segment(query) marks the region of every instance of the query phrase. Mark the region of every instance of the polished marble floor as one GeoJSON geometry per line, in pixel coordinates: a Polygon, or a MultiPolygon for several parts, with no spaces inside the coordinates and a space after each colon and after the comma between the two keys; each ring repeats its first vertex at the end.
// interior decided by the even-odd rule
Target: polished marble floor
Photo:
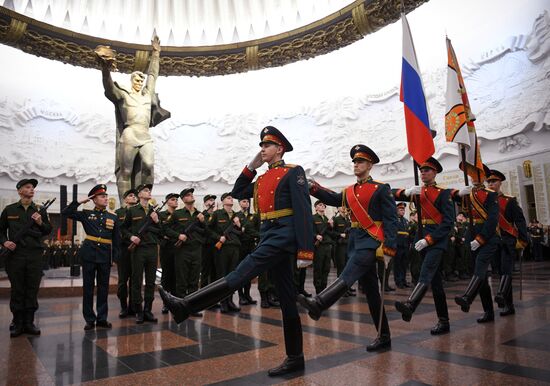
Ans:
{"type": "MultiPolygon", "coordinates": [[[[118,320],[117,298],[110,294],[111,330],[83,331],[80,297],[41,299],[37,320],[43,334],[39,337],[22,336],[10,340],[8,328],[11,318],[7,299],[0,299],[0,384],[15,385],[64,385],[68,384],[113,385],[199,385],[208,384],[253,385],[277,384],[298,385],[533,385],[550,384],[550,262],[524,264],[523,301],[519,300],[518,280],[516,276],[516,316],[497,317],[494,323],[479,325],[476,321],[482,310],[478,299],[469,313],[462,313],[452,299],[467,285],[465,281],[449,283],[446,288],[450,310],[452,334],[436,337],[431,336],[429,330],[435,321],[433,298],[428,294],[410,323],[403,322],[393,306],[393,301],[406,298],[409,290],[399,290],[386,295],[385,300],[392,333],[392,349],[381,353],[367,353],[364,346],[376,336],[364,296],[343,298],[316,323],[302,313],[306,367],[305,372],[284,378],[268,378],[265,370],[278,364],[284,356],[280,311],[276,309],[262,309],[258,306],[245,306],[239,314],[225,315],[215,311],[207,311],[202,318],[192,318],[178,326],[166,315],[161,315],[158,294],[153,308],[160,323],[136,325],[132,319],[118,320]]],[[[311,292],[311,272],[308,272],[308,285],[311,292]]],[[[493,281],[493,290],[499,284],[493,281]]]]}

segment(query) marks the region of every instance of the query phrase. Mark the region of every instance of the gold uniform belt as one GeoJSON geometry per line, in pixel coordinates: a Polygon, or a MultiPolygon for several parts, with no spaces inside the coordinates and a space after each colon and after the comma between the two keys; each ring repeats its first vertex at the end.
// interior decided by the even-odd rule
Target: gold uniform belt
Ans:
{"type": "Polygon", "coordinates": [[[482,224],[486,221],[483,219],[473,219],[473,223],[476,224],[482,224]]]}
{"type": "Polygon", "coordinates": [[[99,237],[90,236],[86,236],[85,239],[91,241],[104,244],[112,244],[112,240],[99,237]]]}
{"type": "Polygon", "coordinates": [[[422,224],[427,225],[437,225],[438,223],[431,219],[422,219],[422,224]]]}
{"type": "Polygon", "coordinates": [[[408,232],[402,231],[401,231],[396,232],[400,235],[407,235],[408,237],[409,233],[408,232]]]}
{"type": "MultiPolygon", "coordinates": [[[[362,228],[360,222],[351,222],[351,228],[362,228]]],[[[382,225],[382,221],[374,221],[372,222],[378,226],[382,225]]]]}
{"type": "Polygon", "coordinates": [[[287,209],[283,209],[262,213],[260,213],[260,218],[262,221],[267,220],[275,219],[283,217],[285,217],[293,215],[293,210],[290,208],[285,208],[287,209]]]}

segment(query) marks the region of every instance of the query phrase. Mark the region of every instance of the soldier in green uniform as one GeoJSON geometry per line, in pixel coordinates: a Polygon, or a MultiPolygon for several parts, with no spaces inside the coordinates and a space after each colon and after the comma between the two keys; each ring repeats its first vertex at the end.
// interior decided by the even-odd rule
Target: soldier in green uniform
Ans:
{"type": "Polygon", "coordinates": [[[38,307],[37,297],[42,274],[42,257],[43,247],[41,239],[50,233],[52,228],[47,214],[39,212],[40,208],[33,202],[34,190],[38,183],[36,179],[23,179],[16,184],[16,188],[20,197],[19,201],[5,207],[0,216],[0,244],[12,253],[6,257],[6,272],[11,283],[10,302],[10,310],[13,315],[13,328],[10,333],[10,337],[17,337],[24,333],[35,335],[40,335],[40,330],[34,325],[34,315],[38,307]],[[10,241],[19,230],[27,224],[31,219],[34,223],[27,234],[17,243],[10,241]]]}
{"type": "Polygon", "coordinates": [[[454,282],[458,281],[458,277],[455,272],[456,268],[456,257],[455,247],[456,237],[458,230],[455,223],[449,234],[448,241],[447,250],[444,252],[442,261],[443,279],[450,282],[454,282]]]}
{"type": "MultiPolygon", "coordinates": [[[[349,232],[351,228],[351,223],[345,207],[338,207],[338,212],[333,218],[333,229],[336,235],[335,253],[334,253],[337,272],[337,276],[340,276],[347,262],[348,258],[347,252],[348,244],[349,232]]],[[[345,296],[355,296],[355,289],[351,287],[345,296]]]]}
{"type": "Polygon", "coordinates": [[[469,279],[470,275],[469,268],[470,265],[469,260],[469,249],[465,246],[466,237],[466,233],[468,229],[468,225],[466,216],[463,212],[459,212],[456,218],[454,247],[455,253],[455,267],[458,274],[459,279],[469,279]]]}
{"type": "MultiPolygon", "coordinates": [[[[170,228],[169,223],[178,206],[178,201],[179,195],[176,193],[170,193],[165,196],[166,206],[167,210],[159,212],[159,217],[162,230],[160,241],[160,260],[162,272],[161,281],[162,287],[171,294],[175,294],[175,256],[175,247],[176,239],[170,236],[168,229],[170,228]]],[[[166,314],[168,313],[168,309],[164,303],[161,313],[166,314]]]]}
{"type": "MultiPolygon", "coordinates": [[[[168,228],[166,231],[170,237],[176,240],[175,259],[175,292],[177,297],[183,297],[196,291],[199,287],[200,270],[202,247],[204,243],[205,225],[205,217],[194,205],[195,201],[193,188],[183,189],[179,196],[184,204],[184,208],[176,210],[171,217],[168,223],[168,228]]],[[[192,316],[202,316],[202,313],[193,313],[192,316]]]]}
{"type": "MultiPolygon", "coordinates": [[[[208,229],[212,238],[217,240],[215,246],[217,250],[215,258],[215,267],[218,278],[224,277],[235,269],[239,260],[239,251],[241,244],[240,240],[241,230],[241,225],[240,220],[233,210],[233,199],[230,193],[225,193],[220,197],[224,208],[214,211],[208,222],[208,229]]],[[[221,313],[233,312],[237,312],[241,309],[233,302],[232,295],[220,301],[221,313]]]]}
{"type": "MultiPolygon", "coordinates": [[[[260,217],[256,214],[250,212],[250,198],[239,199],[240,211],[236,213],[240,220],[243,233],[241,239],[241,244],[239,262],[243,260],[248,254],[250,254],[257,244],[259,239],[260,217]]],[[[239,298],[239,305],[253,305],[258,303],[250,296],[251,282],[247,282],[243,287],[238,290],[239,298]]]]}
{"type": "MultiPolygon", "coordinates": [[[[120,301],[121,309],[119,313],[119,318],[125,318],[129,315],[133,315],[136,313],[132,308],[133,304],[131,290],[131,254],[128,248],[130,244],[128,240],[122,237],[120,245],[120,252],[119,259],[117,263],[118,278],[117,295],[120,301]]],[[[124,222],[126,215],[127,209],[137,203],[137,192],[135,189],[131,189],[123,193],[123,199],[126,206],[118,208],[115,212],[116,215],[120,224],[124,222]]]]}
{"type": "Polygon", "coordinates": [[[132,269],[132,285],[131,289],[136,315],[136,323],[141,325],[144,321],[157,322],[152,312],[152,305],[154,298],[155,283],[158,255],[158,237],[161,230],[159,224],[160,221],[157,213],[153,211],[153,207],[148,203],[151,197],[152,184],[141,184],[136,189],[140,203],[132,207],[128,208],[125,219],[122,225],[122,235],[134,245],[131,255],[132,269]],[[149,215],[153,223],[145,234],[139,235],[140,228],[147,220],[149,215]],[[142,297],[141,289],[144,273],[145,275],[145,287],[143,296],[142,297]]]}
{"type": "MultiPolygon", "coordinates": [[[[204,240],[202,248],[201,263],[200,286],[201,288],[209,284],[214,281],[216,277],[214,260],[215,252],[214,244],[218,241],[213,239],[210,233],[206,232],[204,235],[204,240]]],[[[215,209],[215,201],[218,196],[207,194],[203,199],[203,208],[202,214],[204,215],[206,223],[208,223],[208,221],[215,209]]]]}
{"type": "Polygon", "coordinates": [[[409,220],[408,234],[409,232],[409,241],[408,258],[410,262],[410,268],[412,280],[413,285],[417,285],[423,260],[423,256],[413,247],[413,242],[415,238],[417,232],[418,226],[418,219],[417,212],[414,210],[410,212],[409,220]]]}
{"type": "Polygon", "coordinates": [[[326,205],[318,199],[314,205],[316,213],[313,214],[313,218],[315,237],[315,247],[313,264],[314,276],[314,286],[317,294],[321,293],[326,288],[328,281],[328,275],[330,271],[333,242],[336,235],[332,228],[326,215],[325,216],[326,205]]]}

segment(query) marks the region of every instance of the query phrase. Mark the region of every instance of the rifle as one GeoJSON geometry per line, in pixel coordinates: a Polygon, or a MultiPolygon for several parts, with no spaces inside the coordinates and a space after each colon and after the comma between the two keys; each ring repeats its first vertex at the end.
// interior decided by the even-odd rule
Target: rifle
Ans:
{"type": "MultiPolygon", "coordinates": [[[[242,231],[241,231],[235,227],[234,223],[232,223],[228,225],[223,234],[224,238],[225,236],[227,240],[230,240],[233,234],[237,236],[242,234],[242,231]]],[[[219,251],[222,247],[223,243],[219,241],[215,244],[215,248],[219,251]]]]}
{"type": "MultiPolygon", "coordinates": [[[[137,235],[136,236],[141,239],[147,234],[150,227],[152,226],[153,222],[151,215],[154,212],[158,214],[163,208],[166,205],[167,201],[163,201],[160,207],[156,205],[150,208],[147,214],[145,221],[138,231],[137,235]]],[[[133,251],[137,246],[138,245],[133,242],[132,241],[128,247],[128,251],[133,251]]]]}
{"type": "MultiPolygon", "coordinates": [[[[318,235],[324,236],[327,231],[329,226],[328,222],[327,222],[321,232],[318,233],[318,235]]],[[[315,239],[314,246],[317,247],[319,246],[321,242],[316,238],[315,239]]]]}
{"type": "MultiPolygon", "coordinates": [[[[204,228],[203,230],[200,226],[199,228],[200,220],[196,219],[190,223],[184,230],[183,232],[187,237],[187,239],[190,239],[192,233],[195,232],[202,234],[204,233],[204,228]]],[[[184,242],[178,239],[174,245],[177,248],[181,248],[181,247],[183,243],[184,242]]],[[[215,202],[206,207],[202,213],[211,209],[215,204],[215,202]]]]}
{"type": "MultiPolygon", "coordinates": [[[[27,222],[9,241],[25,246],[25,242],[23,240],[24,237],[28,235],[35,237],[39,237],[43,235],[38,231],[32,229],[35,223],[35,222],[31,217],[27,222]]],[[[54,198],[43,203],[42,206],[38,212],[41,216],[45,216],[47,210],[56,199],[55,196],[54,198]]],[[[13,251],[5,247],[0,253],[0,257],[6,257],[10,255],[13,251]]]]}

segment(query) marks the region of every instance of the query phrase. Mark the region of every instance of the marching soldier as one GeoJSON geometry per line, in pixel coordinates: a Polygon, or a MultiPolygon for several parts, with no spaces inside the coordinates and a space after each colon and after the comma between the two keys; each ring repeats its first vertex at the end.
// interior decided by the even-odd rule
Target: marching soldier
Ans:
{"type": "MultiPolygon", "coordinates": [[[[131,290],[131,253],[128,249],[130,244],[128,240],[121,237],[119,258],[117,262],[118,279],[117,296],[119,299],[121,307],[119,314],[119,318],[125,318],[129,315],[134,315],[136,311],[132,310],[133,304],[131,290]]],[[[128,208],[136,204],[137,202],[137,190],[131,189],[123,193],[123,199],[126,207],[120,207],[115,212],[120,225],[124,222],[128,208]]]]}
{"type": "Polygon", "coordinates": [[[158,255],[158,238],[160,231],[158,214],[153,209],[149,202],[151,196],[152,184],[141,184],[136,189],[138,195],[139,203],[127,209],[126,216],[121,228],[122,234],[131,244],[130,246],[133,250],[131,254],[132,270],[132,296],[134,304],[133,308],[136,313],[136,324],[142,324],[146,321],[156,323],[157,321],[152,312],[152,305],[154,298],[155,283],[158,255]],[[139,236],[139,231],[146,221],[151,221],[153,223],[145,234],[139,236]],[[145,289],[142,297],[141,289],[144,273],[145,275],[145,289]],[[150,216],[151,220],[147,220],[150,216]]]}
{"type": "MultiPolygon", "coordinates": [[[[239,259],[239,251],[241,244],[240,239],[241,233],[241,225],[240,220],[233,210],[233,198],[230,192],[221,195],[221,200],[224,208],[214,211],[208,222],[209,231],[213,239],[216,239],[216,246],[217,252],[215,258],[215,267],[218,278],[222,278],[234,270],[238,263],[239,259]]],[[[233,293],[225,299],[221,301],[220,305],[222,313],[233,312],[237,312],[241,309],[233,301],[233,293]]]]}
{"type": "Polygon", "coordinates": [[[311,215],[311,204],[304,170],[299,166],[285,164],[282,158],[284,153],[293,150],[292,146],[278,129],[268,126],[262,130],[260,145],[262,149],[244,169],[235,184],[232,194],[238,198],[250,197],[254,194],[255,213],[259,213],[262,221],[259,246],[243,260],[233,272],[183,299],[174,298],[160,289],[161,296],[169,299],[169,307],[177,323],[186,319],[190,313],[199,311],[230,295],[244,284],[264,271],[270,269],[280,299],[282,314],[285,345],[287,357],[281,365],[268,371],[269,376],[279,376],[304,369],[304,360],[301,322],[296,304],[296,290],[293,282],[291,262],[296,254],[299,260],[313,260],[313,231],[311,215]],[[268,163],[270,169],[253,183],[256,171],[264,162],[268,163]]]}
{"type": "Polygon", "coordinates": [[[516,255],[516,247],[519,246],[522,250],[528,245],[529,239],[526,222],[522,211],[515,197],[504,195],[501,191],[501,183],[506,180],[505,176],[497,170],[491,170],[487,180],[489,189],[493,190],[498,194],[499,212],[499,218],[498,222],[501,233],[501,242],[499,247],[500,267],[500,274],[501,276],[498,291],[495,297],[495,301],[502,310],[499,315],[504,316],[516,314],[513,302],[512,277],[512,273],[516,255]]]}
{"type": "MultiPolygon", "coordinates": [[[[255,213],[250,212],[250,198],[244,198],[239,200],[240,211],[236,213],[240,220],[243,232],[241,239],[240,258],[239,262],[243,260],[255,247],[259,238],[260,220],[259,216],[255,213]]],[[[239,298],[239,305],[254,305],[258,303],[250,296],[251,283],[247,282],[243,287],[238,290],[239,298]]]]}
{"type": "Polygon", "coordinates": [[[367,146],[361,144],[355,146],[351,149],[350,154],[354,167],[354,173],[357,178],[357,182],[347,187],[339,194],[322,187],[314,181],[311,183],[310,194],[331,206],[343,206],[350,211],[351,223],[352,228],[349,235],[348,250],[349,259],[341,275],[323,291],[313,298],[309,299],[302,295],[298,295],[298,302],[308,309],[310,317],[315,320],[319,319],[323,311],[327,309],[343,296],[356,281],[360,279],[366,294],[371,316],[380,335],[366,347],[367,351],[375,351],[392,346],[389,326],[381,300],[378,287],[376,266],[377,250],[383,255],[384,260],[388,261],[396,252],[396,243],[397,221],[395,203],[389,185],[373,180],[370,174],[373,165],[379,162],[378,156],[367,146]]]}
{"type": "Polygon", "coordinates": [[[109,280],[112,261],[118,262],[120,242],[120,234],[118,218],[115,214],[107,211],[108,198],[106,185],[100,184],[91,189],[86,199],[72,202],[61,213],[67,217],[81,222],[86,233],[85,241],[80,251],[80,257],[82,261],[83,277],[83,315],[86,322],[84,330],[90,330],[95,327],[112,328],[111,323],[107,321],[108,311],[108,304],[109,280]],[[95,206],[93,210],[77,211],[78,206],[86,203],[92,200],[95,206]],[[94,284],[97,279],[97,287],[96,314],[93,309],[94,284]]]}
{"type": "MultiPolygon", "coordinates": [[[[214,281],[216,277],[214,260],[215,252],[214,244],[218,241],[213,239],[209,232],[206,232],[204,236],[204,240],[201,257],[201,263],[200,286],[201,288],[209,284],[214,281]]],[[[215,201],[218,196],[207,194],[203,199],[203,209],[202,213],[205,218],[205,222],[208,223],[208,221],[215,209],[215,201]]]]}
{"type": "Polygon", "coordinates": [[[17,337],[24,333],[32,335],[40,335],[40,330],[34,325],[34,316],[38,306],[37,298],[42,274],[42,257],[43,247],[41,239],[49,234],[52,229],[48,215],[40,212],[40,207],[33,203],[34,191],[38,183],[36,179],[23,179],[16,184],[16,188],[20,197],[19,201],[5,207],[0,216],[0,244],[11,253],[6,258],[5,265],[7,274],[11,284],[10,299],[10,310],[13,315],[13,326],[10,330],[10,337],[17,337]],[[17,232],[27,225],[31,219],[34,223],[22,239],[17,242],[11,241],[17,232]]]}
{"type": "Polygon", "coordinates": [[[405,189],[397,189],[394,193],[397,201],[408,201],[414,196],[418,195],[420,203],[423,229],[423,234],[417,233],[416,241],[414,247],[418,252],[425,251],[418,282],[406,302],[395,301],[396,308],[402,315],[403,320],[409,322],[413,314],[428,290],[430,283],[432,290],[438,321],[435,327],[430,331],[433,336],[450,332],[449,315],[440,269],[442,257],[447,247],[448,238],[454,223],[454,207],[451,197],[451,191],[437,186],[435,179],[437,174],[443,170],[439,162],[432,157],[420,165],[421,179],[424,186],[415,186],[405,189]]]}
{"type": "MultiPolygon", "coordinates": [[[[335,260],[337,272],[337,276],[339,277],[343,271],[348,259],[347,253],[349,233],[351,229],[351,223],[348,216],[347,211],[344,207],[340,206],[337,213],[332,219],[334,231],[337,235],[337,239],[335,249],[335,260]]],[[[351,287],[346,296],[355,296],[355,288],[351,287]]]]}
{"type": "MultiPolygon", "coordinates": [[[[475,264],[474,273],[466,290],[462,296],[455,297],[455,301],[461,308],[462,312],[469,312],[470,306],[479,292],[484,312],[483,316],[476,321],[480,323],[494,322],[494,310],[491,289],[488,283],[487,272],[492,258],[497,252],[500,242],[500,238],[497,232],[499,215],[498,194],[484,187],[483,181],[474,181],[474,185],[463,188],[455,194],[455,199],[461,201],[462,197],[468,196],[471,204],[471,211],[474,225],[469,234],[470,247],[475,264]]],[[[490,170],[484,165],[486,177],[490,175],[490,170]]],[[[464,165],[460,164],[461,170],[464,165]]]]}
{"type": "MultiPolygon", "coordinates": [[[[166,210],[159,213],[160,224],[162,225],[162,236],[160,239],[160,260],[162,272],[161,281],[162,286],[170,293],[175,294],[176,286],[175,259],[175,247],[176,239],[172,238],[169,233],[170,224],[169,224],[178,206],[178,201],[179,195],[176,193],[170,193],[165,196],[166,206],[166,210]]],[[[163,305],[162,314],[167,314],[168,312],[166,305],[163,305]]]]}
{"type": "MultiPolygon", "coordinates": [[[[179,196],[184,203],[184,207],[175,211],[169,220],[167,232],[171,238],[176,239],[175,260],[175,292],[179,297],[183,297],[197,291],[199,286],[202,245],[204,244],[205,224],[205,217],[194,205],[195,201],[193,188],[188,188],[181,191],[179,196]]],[[[191,315],[199,317],[203,315],[198,312],[191,315]]]]}
{"type": "Polygon", "coordinates": [[[313,264],[314,274],[314,286],[317,294],[321,293],[326,287],[328,283],[328,274],[330,273],[332,249],[335,234],[332,230],[328,219],[325,215],[326,205],[318,199],[314,205],[316,213],[313,216],[315,236],[315,249],[314,253],[315,257],[313,264]]]}
{"type": "Polygon", "coordinates": [[[396,287],[401,289],[410,287],[406,280],[406,276],[408,264],[408,250],[410,245],[408,227],[409,229],[409,223],[404,216],[406,207],[406,203],[401,202],[397,204],[397,216],[398,220],[397,225],[397,249],[394,266],[394,278],[396,287]]]}
{"type": "Polygon", "coordinates": [[[531,253],[534,261],[543,261],[542,248],[542,244],[544,240],[544,231],[542,226],[537,219],[533,219],[529,225],[529,228],[528,228],[531,240],[531,253]]]}

